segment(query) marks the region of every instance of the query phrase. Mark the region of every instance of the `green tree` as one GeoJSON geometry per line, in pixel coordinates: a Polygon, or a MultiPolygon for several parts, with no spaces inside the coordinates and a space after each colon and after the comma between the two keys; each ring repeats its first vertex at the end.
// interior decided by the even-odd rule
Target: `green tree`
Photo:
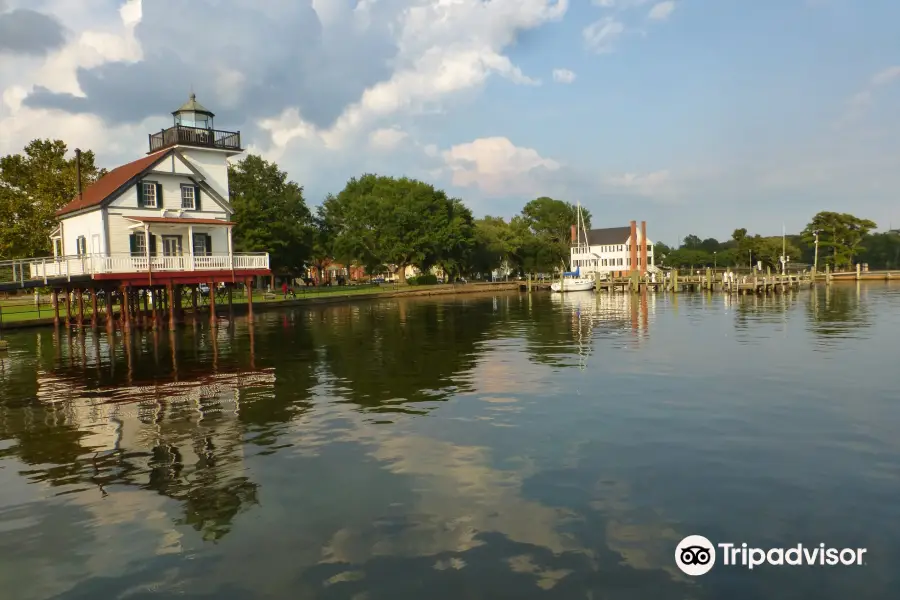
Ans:
{"type": "Polygon", "coordinates": [[[682,245],[679,247],[683,249],[694,250],[701,250],[703,242],[701,238],[695,235],[691,234],[683,238],[682,245]]]}
{"type": "Polygon", "coordinates": [[[854,257],[865,250],[862,243],[867,234],[877,227],[876,223],[867,219],[862,219],[850,214],[824,211],[816,214],[801,234],[803,240],[807,243],[813,243],[818,232],[819,258],[836,269],[842,267],[851,267],[854,257]]]}
{"type": "MultiPolygon", "coordinates": [[[[524,206],[519,217],[512,223],[518,242],[517,259],[523,271],[549,270],[568,263],[571,240],[571,227],[577,223],[577,206],[567,202],[546,197],[540,197],[529,202],[524,206]]],[[[589,211],[582,207],[581,211],[585,229],[589,228],[591,216],[589,211]]]]}
{"type": "MultiPolygon", "coordinates": [[[[535,234],[551,239],[560,241],[568,245],[571,237],[571,226],[575,225],[577,220],[577,206],[567,202],[546,197],[540,197],[529,202],[523,207],[521,214],[527,221],[530,227],[535,234]]],[[[581,211],[584,222],[586,228],[590,228],[591,214],[586,208],[582,207],[581,211]]]]}
{"type": "Polygon", "coordinates": [[[436,264],[443,264],[451,270],[459,268],[463,257],[472,244],[471,215],[458,199],[448,198],[445,192],[423,182],[403,177],[399,179],[371,174],[364,174],[360,178],[351,178],[340,193],[325,200],[322,213],[333,229],[335,252],[343,256],[351,257],[370,269],[383,264],[397,266],[400,283],[405,283],[405,268],[412,265],[426,268],[436,264]]]}
{"type": "Polygon", "coordinates": [[[304,200],[302,187],[296,183],[288,180],[286,172],[280,170],[277,164],[268,162],[259,156],[251,154],[236,164],[230,165],[228,171],[232,205],[235,211],[234,246],[236,251],[247,252],[269,252],[272,271],[296,275],[301,272],[312,253],[314,231],[311,214],[304,200]]]}
{"type": "Polygon", "coordinates": [[[511,237],[513,241],[510,262],[520,273],[534,273],[551,271],[562,266],[561,262],[568,254],[564,244],[553,238],[535,233],[528,219],[520,215],[513,218],[510,222],[511,237]]]}
{"type": "Polygon", "coordinates": [[[461,275],[470,269],[473,253],[475,249],[475,225],[472,213],[459,199],[452,198],[438,207],[439,214],[435,220],[436,227],[431,235],[432,251],[426,254],[426,258],[417,265],[423,273],[429,272],[432,266],[438,265],[450,281],[455,277],[461,275]]]}
{"type": "MultiPolygon", "coordinates": [[[[22,153],[9,155],[0,158],[0,258],[15,258],[34,257],[46,255],[52,251],[49,236],[58,223],[56,212],[75,197],[77,175],[74,156],[67,157],[67,146],[62,140],[36,139],[27,145],[22,153]]],[[[86,151],[81,154],[81,176],[83,189],[105,174],[106,170],[97,168],[93,151],[86,151]]]]}
{"type": "Polygon", "coordinates": [[[717,239],[713,238],[708,238],[703,240],[700,244],[700,249],[710,253],[718,252],[721,248],[721,244],[717,239]]]}
{"type": "Polygon", "coordinates": [[[483,274],[489,273],[499,268],[505,263],[514,265],[513,256],[516,250],[516,242],[512,228],[503,218],[487,216],[474,222],[474,244],[471,261],[472,271],[483,274]]]}
{"type": "Polygon", "coordinates": [[[877,269],[895,269],[900,267],[900,230],[895,230],[886,232],[868,235],[863,241],[866,249],[860,254],[859,261],[869,264],[870,268],[877,269]]]}

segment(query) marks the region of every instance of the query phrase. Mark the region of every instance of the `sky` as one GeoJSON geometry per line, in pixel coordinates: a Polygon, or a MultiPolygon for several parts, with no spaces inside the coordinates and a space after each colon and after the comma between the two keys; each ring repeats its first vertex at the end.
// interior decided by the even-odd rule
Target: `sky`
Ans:
{"type": "Polygon", "coordinates": [[[689,234],[727,239],[738,226],[766,236],[799,230],[820,210],[848,212],[876,221],[881,229],[900,226],[900,1],[877,0],[264,0],[0,0],[0,156],[18,152],[34,138],[53,138],[95,153],[108,169],[145,155],[148,134],[171,125],[172,114],[191,94],[216,114],[216,129],[240,130],[245,149],[274,161],[304,188],[309,205],[318,205],[326,194],[339,192],[349,178],[367,172],[424,179],[464,200],[476,215],[513,216],[530,199],[545,195],[582,204],[592,212],[593,227],[612,227],[646,219],[650,239],[673,243],[689,234]]]}

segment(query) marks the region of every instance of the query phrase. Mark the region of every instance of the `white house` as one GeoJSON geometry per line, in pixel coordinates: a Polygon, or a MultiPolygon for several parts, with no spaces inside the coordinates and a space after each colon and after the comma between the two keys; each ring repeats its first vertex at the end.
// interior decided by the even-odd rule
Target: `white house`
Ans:
{"type": "Polygon", "coordinates": [[[576,231],[576,226],[572,226],[571,265],[572,270],[580,268],[583,274],[601,273],[616,276],[625,276],[637,269],[641,274],[656,271],[653,249],[653,242],[646,236],[646,222],[642,222],[640,230],[636,227],[636,222],[632,221],[630,226],[576,231]]]}
{"type": "Polygon", "coordinates": [[[236,269],[243,275],[268,275],[268,254],[235,255],[232,246],[233,209],[229,202],[227,159],[242,153],[240,133],[213,129],[213,113],[202,106],[191,93],[190,100],[173,113],[173,127],[149,135],[149,155],[111,170],[58,211],[59,226],[51,235],[55,261],[50,264],[31,264],[32,277],[59,276],[64,268],[70,274],[110,277],[115,274],[141,273],[170,274],[220,271],[233,276],[236,269]]]}

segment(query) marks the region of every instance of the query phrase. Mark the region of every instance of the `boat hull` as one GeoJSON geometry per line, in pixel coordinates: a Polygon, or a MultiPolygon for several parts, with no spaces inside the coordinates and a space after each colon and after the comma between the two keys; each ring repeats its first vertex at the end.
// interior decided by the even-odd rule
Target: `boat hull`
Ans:
{"type": "Polygon", "coordinates": [[[580,278],[578,279],[565,279],[561,282],[553,282],[550,287],[551,291],[556,292],[565,292],[588,291],[595,289],[595,283],[592,279],[580,278]]]}

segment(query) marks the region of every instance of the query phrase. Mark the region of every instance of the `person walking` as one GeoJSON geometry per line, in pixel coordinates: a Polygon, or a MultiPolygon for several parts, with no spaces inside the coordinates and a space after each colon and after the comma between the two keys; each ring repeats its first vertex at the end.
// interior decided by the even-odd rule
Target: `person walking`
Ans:
{"type": "Polygon", "coordinates": [[[284,299],[286,300],[288,292],[288,285],[285,281],[282,285],[283,300],[284,299]]]}

